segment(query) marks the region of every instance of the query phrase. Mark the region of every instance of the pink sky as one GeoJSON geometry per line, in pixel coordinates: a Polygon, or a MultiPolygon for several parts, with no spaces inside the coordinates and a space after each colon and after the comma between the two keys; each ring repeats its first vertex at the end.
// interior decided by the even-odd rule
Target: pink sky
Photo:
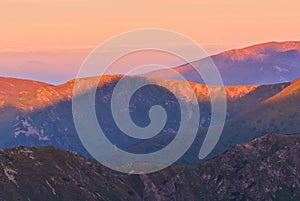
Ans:
{"type": "Polygon", "coordinates": [[[272,41],[299,40],[300,28],[300,1],[296,0],[281,1],[277,0],[248,1],[234,0],[210,0],[206,1],[194,0],[166,0],[162,1],[156,0],[147,1],[133,0],[122,0],[118,1],[106,0],[7,0],[1,0],[0,5],[0,75],[36,79],[54,83],[61,83],[74,77],[81,63],[90,51],[102,42],[116,35],[129,30],[151,27],[169,29],[183,34],[198,42],[210,54],[233,48],[238,48],[262,42],[272,41]]]}

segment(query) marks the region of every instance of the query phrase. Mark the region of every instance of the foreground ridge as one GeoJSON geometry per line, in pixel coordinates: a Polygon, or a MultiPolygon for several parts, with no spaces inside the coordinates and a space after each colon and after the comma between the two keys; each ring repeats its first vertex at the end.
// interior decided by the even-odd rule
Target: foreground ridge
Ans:
{"type": "Polygon", "coordinates": [[[300,148],[300,134],[288,135],[282,135],[273,133],[257,138],[252,141],[238,145],[219,156],[196,166],[172,166],[161,171],[146,175],[126,175],[115,172],[90,159],[84,157],[75,152],[68,152],[51,146],[43,147],[17,147],[0,151],[0,200],[7,200],[135,200],[156,200],[160,201],[169,200],[283,200],[299,200],[300,196],[300,162],[299,158],[300,148]]]}

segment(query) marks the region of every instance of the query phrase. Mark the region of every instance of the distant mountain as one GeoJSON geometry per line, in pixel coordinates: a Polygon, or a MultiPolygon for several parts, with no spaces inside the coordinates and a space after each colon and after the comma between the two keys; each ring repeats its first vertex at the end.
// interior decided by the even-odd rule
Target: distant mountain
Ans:
{"type": "Polygon", "coordinates": [[[174,165],[158,172],[145,175],[129,175],[121,174],[111,170],[92,160],[86,158],[74,152],[68,152],[52,147],[17,147],[0,151],[0,200],[79,200],[98,200],[167,201],[172,200],[176,201],[189,200],[260,200],[295,201],[300,199],[300,176],[299,172],[300,134],[290,135],[269,134],[249,142],[238,145],[221,155],[196,166],[178,166],[174,165]]]}
{"type": "MultiPolygon", "coordinates": [[[[300,41],[291,41],[287,42],[270,42],[256,45],[240,49],[236,49],[227,51],[192,63],[196,68],[201,68],[201,66],[205,65],[207,59],[212,59],[219,70],[225,85],[242,85],[265,84],[272,84],[285,82],[289,82],[300,76],[300,41]]],[[[172,69],[180,73],[189,81],[200,83],[204,83],[202,79],[189,63],[172,69]]],[[[145,74],[145,76],[158,78],[171,79],[176,79],[175,75],[168,70],[161,70],[155,71],[145,74]]]]}
{"type": "MultiPolygon", "coordinates": [[[[56,86],[48,86],[25,91],[12,95],[6,99],[0,110],[0,136],[1,134],[0,148],[6,148],[20,145],[31,146],[51,145],[68,150],[75,150],[87,156],[90,156],[79,140],[73,121],[71,101],[74,79],[62,85],[56,86]]],[[[139,149],[141,143],[150,142],[131,138],[121,132],[115,123],[111,113],[111,97],[114,87],[122,76],[120,75],[102,77],[97,90],[97,99],[96,111],[99,122],[109,138],[113,142],[121,148],[131,148],[135,147],[134,151],[143,152],[148,145],[148,151],[154,151],[170,142],[178,129],[180,120],[179,105],[175,98],[163,88],[151,86],[137,92],[131,102],[132,117],[138,126],[144,126],[149,123],[148,110],[152,105],[159,104],[166,108],[169,118],[164,128],[158,137],[152,140],[159,139],[158,146],[150,143],[146,146],[142,146],[143,150],[139,149]],[[160,140],[160,136],[165,140],[160,140]],[[160,96],[160,100],[156,99],[160,96]]],[[[227,119],[231,119],[240,113],[258,104],[271,97],[290,85],[288,82],[284,84],[270,85],[237,86],[225,87],[228,105],[227,119]]],[[[207,86],[190,82],[190,85],[195,92],[198,102],[193,104],[199,104],[201,118],[199,126],[204,129],[210,125],[210,98],[207,86]]],[[[170,88],[179,92],[181,101],[190,102],[191,99],[186,92],[186,86],[183,81],[173,80],[151,79],[153,82],[164,83],[170,88]]],[[[83,93],[89,93],[91,81],[96,78],[81,79],[83,93]]],[[[127,77],[129,88],[131,80],[144,80],[150,78],[140,77],[127,77]]],[[[125,85],[120,102],[127,93],[128,93],[125,85]]],[[[218,90],[219,86],[214,89],[218,90]]]]}

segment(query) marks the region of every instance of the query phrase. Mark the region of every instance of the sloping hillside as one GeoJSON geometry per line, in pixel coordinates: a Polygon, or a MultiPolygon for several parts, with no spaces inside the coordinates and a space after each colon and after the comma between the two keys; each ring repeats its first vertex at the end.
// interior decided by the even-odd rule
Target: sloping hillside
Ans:
{"type": "Polygon", "coordinates": [[[50,84],[40,82],[36,81],[19,79],[3,77],[0,77],[0,107],[3,103],[4,99],[14,94],[16,94],[23,91],[34,89],[42,87],[50,86],[50,84]]]}
{"type": "Polygon", "coordinates": [[[239,114],[232,119],[228,121],[224,129],[222,139],[220,144],[227,148],[237,143],[242,142],[248,141],[258,136],[271,132],[278,132],[287,134],[299,132],[300,112],[300,80],[298,79],[293,81],[290,85],[277,94],[256,105],[256,106],[245,111],[239,114]]]}
{"type": "Polygon", "coordinates": [[[225,153],[215,158],[196,166],[172,166],[155,173],[144,175],[125,175],[110,170],[98,163],[73,152],[68,152],[52,147],[17,147],[0,151],[0,200],[30,200],[34,201],[45,200],[118,200],[155,201],[210,200],[300,200],[300,162],[299,158],[300,148],[300,135],[289,135],[269,134],[249,142],[238,145],[225,153]]]}
{"type": "MultiPolygon", "coordinates": [[[[20,92],[7,98],[4,105],[0,109],[0,127],[2,140],[0,142],[0,147],[10,147],[20,145],[33,146],[48,145],[52,145],[69,150],[75,150],[89,157],[89,155],[82,145],[77,135],[73,120],[71,103],[74,79],[62,85],[56,86],[48,86],[20,92]]],[[[140,91],[136,94],[130,107],[132,108],[132,119],[140,126],[147,125],[149,119],[147,116],[149,107],[159,104],[166,108],[169,113],[170,118],[162,132],[162,134],[174,133],[178,127],[179,123],[178,103],[174,97],[164,89],[151,86],[144,91],[140,91]]],[[[111,140],[123,147],[127,147],[137,143],[138,141],[127,137],[118,129],[111,114],[110,103],[111,96],[115,86],[121,77],[120,75],[102,77],[97,90],[97,114],[100,122],[111,138],[111,140]]],[[[227,119],[232,118],[240,112],[261,102],[277,93],[289,85],[289,83],[284,84],[261,86],[256,85],[252,86],[239,86],[225,87],[228,104],[227,119]]],[[[189,83],[195,92],[200,109],[201,116],[200,127],[207,127],[210,123],[210,98],[207,87],[204,85],[193,83],[189,83]]],[[[191,98],[186,92],[185,83],[181,81],[172,80],[150,79],[155,83],[163,83],[180,94],[178,98],[186,102],[190,102],[191,98]]],[[[87,78],[80,81],[82,93],[90,93],[91,81],[98,78],[87,78]]],[[[146,79],[142,77],[127,77],[129,88],[131,80],[146,79]]],[[[124,85],[124,93],[121,98],[122,98],[128,93],[124,85]]],[[[219,87],[215,87],[214,90],[219,90],[219,87]]]]}
{"type": "MultiPolygon", "coordinates": [[[[288,82],[293,80],[300,76],[300,41],[288,41],[286,42],[271,42],[254,45],[246,48],[230,50],[198,61],[192,62],[193,66],[200,69],[204,65],[206,65],[208,59],[212,59],[219,70],[225,85],[242,85],[265,84],[270,84],[288,82]]],[[[199,83],[203,83],[202,79],[189,63],[172,69],[183,75],[187,80],[199,83]]],[[[154,71],[146,74],[144,76],[168,79],[175,79],[174,74],[169,71],[171,70],[160,70],[158,71],[154,71]]]]}

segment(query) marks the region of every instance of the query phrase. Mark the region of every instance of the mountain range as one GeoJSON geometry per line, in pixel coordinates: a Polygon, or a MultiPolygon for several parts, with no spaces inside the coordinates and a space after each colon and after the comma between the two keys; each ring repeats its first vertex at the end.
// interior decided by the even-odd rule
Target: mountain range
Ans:
{"type": "MultiPolygon", "coordinates": [[[[226,86],[207,86],[195,72],[189,63],[173,69],[183,75],[188,81],[178,80],[169,75],[168,71],[158,71],[136,76],[112,75],[75,79],[57,86],[40,82],[12,78],[0,77],[0,200],[143,200],[147,201],[182,200],[300,200],[299,152],[300,148],[300,77],[300,42],[270,42],[238,50],[232,50],[193,62],[199,68],[208,59],[212,59],[219,69],[226,86]],[[181,125],[182,117],[189,121],[199,112],[186,108],[181,112],[181,103],[200,107],[200,117],[196,138],[183,156],[172,166],[151,174],[127,175],[115,172],[96,162],[83,145],[78,135],[74,121],[73,115],[82,115],[72,110],[72,101],[74,97],[86,100],[92,97],[97,121],[108,139],[118,149],[137,154],[153,153],[167,146],[175,137],[181,125]],[[122,79],[121,91],[116,94],[116,103],[123,104],[125,97],[130,96],[132,83],[150,83],[136,91],[130,98],[129,105],[120,107],[120,115],[128,111],[133,122],[140,127],[145,127],[152,123],[148,112],[154,104],[163,107],[167,115],[166,124],[156,136],[148,139],[140,139],[129,136],[120,129],[114,119],[111,102],[115,88],[122,79]],[[225,99],[227,108],[224,127],[221,137],[211,153],[203,161],[198,158],[200,148],[209,128],[217,125],[211,123],[211,91],[217,94],[224,90],[226,97],[217,96],[217,99],[225,99]],[[74,94],[74,83],[81,89],[74,94]],[[194,95],[190,94],[186,87],[191,88],[194,95]],[[94,92],[93,83],[97,84],[94,92]]],[[[187,128],[181,140],[185,140],[191,129],[187,128]]]]}
{"type": "MultiPolygon", "coordinates": [[[[273,85],[263,85],[255,88],[244,95],[234,100],[228,99],[227,121],[226,122],[220,139],[214,150],[207,158],[211,158],[224,152],[233,146],[242,142],[247,142],[255,138],[271,132],[279,132],[285,134],[291,134],[299,132],[299,114],[300,110],[299,106],[300,90],[300,80],[298,79],[290,83],[273,85]]],[[[204,126],[199,129],[198,134],[193,144],[179,162],[185,164],[194,164],[199,162],[197,155],[202,144],[208,128],[204,126]]],[[[165,135],[152,139],[152,143],[140,143],[130,147],[130,151],[144,149],[148,149],[155,144],[160,148],[164,147],[168,138],[165,135]]],[[[198,105],[203,105],[200,101],[198,105]]],[[[236,90],[240,88],[237,86],[236,90]]]]}
{"type": "Polygon", "coordinates": [[[220,73],[225,85],[242,85],[265,84],[272,84],[285,82],[289,82],[300,76],[300,41],[288,41],[286,42],[270,42],[254,45],[246,48],[229,50],[206,58],[169,69],[150,72],[145,74],[145,76],[149,77],[169,79],[179,79],[171,71],[175,71],[181,74],[186,80],[199,83],[205,83],[195,68],[200,69],[207,64],[207,60],[212,60],[215,64],[220,73]]]}
{"type": "MultiPolygon", "coordinates": [[[[64,84],[57,86],[47,86],[21,91],[7,97],[0,108],[0,123],[1,137],[0,148],[7,148],[20,145],[27,146],[34,146],[51,145],[68,150],[76,151],[86,156],[91,157],[80,141],[73,121],[72,108],[72,94],[74,79],[64,84]]],[[[236,144],[247,141],[270,132],[280,132],[286,134],[300,132],[298,121],[300,112],[297,100],[300,98],[300,80],[293,81],[295,82],[270,85],[230,86],[224,88],[227,98],[227,113],[225,126],[220,141],[210,157],[220,154],[236,144]]],[[[167,85],[169,89],[178,90],[179,97],[174,97],[163,88],[152,86],[136,93],[130,104],[132,120],[138,125],[145,126],[149,124],[147,112],[151,106],[158,104],[166,109],[169,119],[160,134],[148,140],[132,139],[122,132],[115,123],[111,111],[111,97],[115,86],[122,76],[116,75],[101,77],[96,94],[96,113],[100,124],[110,141],[122,149],[136,153],[140,153],[157,151],[172,141],[180,124],[180,118],[179,105],[176,98],[188,103],[192,100],[185,92],[185,81],[147,78],[138,76],[126,77],[128,83],[123,86],[122,98],[130,93],[126,89],[132,81],[141,80],[150,80],[155,83],[167,85]],[[155,97],[160,97],[159,103],[155,97]]],[[[189,164],[199,163],[198,153],[210,123],[210,97],[207,85],[190,82],[189,84],[197,96],[197,103],[200,109],[200,115],[199,129],[196,139],[190,149],[183,157],[180,163],[189,164]]],[[[92,81],[98,77],[80,79],[83,94],[90,93],[92,81]]],[[[219,90],[223,87],[214,87],[214,90],[219,90]]]]}

